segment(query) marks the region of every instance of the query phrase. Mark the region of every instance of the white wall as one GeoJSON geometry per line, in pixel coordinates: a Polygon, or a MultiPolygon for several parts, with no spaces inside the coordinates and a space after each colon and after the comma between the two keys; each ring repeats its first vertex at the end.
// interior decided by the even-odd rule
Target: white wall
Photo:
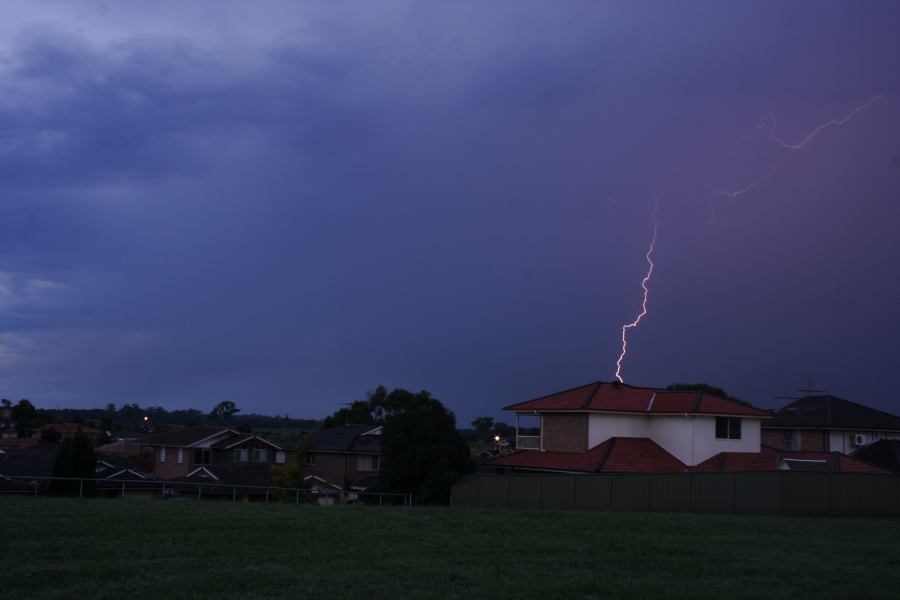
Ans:
{"type": "Polygon", "coordinates": [[[592,448],[613,437],[651,437],[649,424],[650,416],[638,414],[604,414],[591,413],[589,417],[588,432],[588,449],[592,448]]]}
{"type": "Polygon", "coordinates": [[[852,436],[859,433],[865,435],[866,439],[866,445],[882,439],[900,439],[900,433],[895,432],[873,431],[845,430],[840,431],[831,431],[829,437],[829,450],[833,452],[839,452],[845,454],[849,454],[864,446],[857,446],[852,443],[852,436]]]}
{"type": "Polygon", "coordinates": [[[603,414],[591,413],[589,417],[588,448],[592,448],[613,437],[644,437],[649,438],[687,465],[693,466],[721,452],[743,452],[758,453],[760,449],[760,419],[742,418],[741,431],[741,440],[719,439],[715,438],[715,417],[698,415],[669,415],[603,414]]]}

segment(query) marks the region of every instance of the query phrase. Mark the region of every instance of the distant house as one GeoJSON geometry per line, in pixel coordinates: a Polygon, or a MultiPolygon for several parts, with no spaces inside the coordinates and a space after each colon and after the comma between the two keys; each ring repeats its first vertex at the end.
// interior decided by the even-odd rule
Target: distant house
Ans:
{"type": "Polygon", "coordinates": [[[224,426],[202,425],[196,427],[166,432],[144,438],[138,442],[141,448],[152,448],[152,469],[155,477],[166,480],[186,477],[197,471],[198,467],[226,467],[232,465],[263,465],[268,468],[275,464],[284,464],[287,459],[287,453],[285,449],[273,442],[252,434],[242,433],[224,426]]]}
{"type": "Polygon", "coordinates": [[[60,435],[60,439],[65,439],[73,437],[78,433],[82,433],[86,436],[93,442],[97,440],[101,432],[94,428],[79,423],[69,422],[64,423],[47,424],[43,429],[53,429],[60,435]]]}
{"type": "Polygon", "coordinates": [[[762,443],[780,450],[795,451],[839,452],[848,455],[869,444],[885,439],[900,439],[900,417],[831,395],[818,395],[801,398],[772,413],[772,417],[762,425],[762,443]]]}
{"type": "Polygon", "coordinates": [[[878,468],[848,457],[826,452],[789,452],[761,445],[761,428],[768,414],[747,404],[702,392],[676,392],[614,383],[598,382],[508,406],[517,415],[517,452],[485,461],[479,469],[483,471],[539,471],[574,473],[603,473],[727,471],[818,470],[868,472],[884,472],[878,468]],[[519,436],[519,418],[523,415],[540,417],[539,435],[519,436]]]}
{"type": "Polygon", "coordinates": [[[18,437],[18,433],[15,420],[13,418],[11,406],[0,405],[0,439],[14,438],[18,437]]]}
{"type": "Polygon", "coordinates": [[[327,485],[336,485],[343,489],[350,490],[364,491],[377,481],[382,458],[381,436],[383,427],[363,424],[349,424],[321,430],[307,435],[305,439],[304,466],[304,473],[316,477],[327,485]]]}

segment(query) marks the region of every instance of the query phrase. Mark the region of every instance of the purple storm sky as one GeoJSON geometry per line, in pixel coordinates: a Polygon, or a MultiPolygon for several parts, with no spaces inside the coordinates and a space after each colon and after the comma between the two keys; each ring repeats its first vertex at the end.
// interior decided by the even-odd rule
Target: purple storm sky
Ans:
{"type": "Polygon", "coordinates": [[[900,5],[896,2],[305,2],[4,2],[0,20],[0,396],[48,407],[135,403],[208,409],[221,400],[233,400],[245,411],[322,417],[380,384],[430,390],[453,409],[463,425],[482,413],[501,417],[503,405],[599,379],[613,380],[622,326],[638,314],[655,197],[661,218],[647,315],[631,333],[622,375],[627,383],[654,386],[703,380],[764,408],[808,383],[845,398],[900,413],[893,377],[900,365],[900,5]],[[775,114],[780,137],[794,143],[830,119],[841,119],[877,93],[884,95],[844,125],[828,127],[762,184],[733,200],[710,189],[736,190],[765,174],[785,153],[758,122],[775,114]]]}

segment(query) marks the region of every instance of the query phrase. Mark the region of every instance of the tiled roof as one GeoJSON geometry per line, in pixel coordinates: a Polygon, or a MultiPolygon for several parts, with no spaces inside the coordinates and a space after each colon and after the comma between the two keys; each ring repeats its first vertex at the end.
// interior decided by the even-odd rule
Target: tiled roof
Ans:
{"type": "Polygon", "coordinates": [[[381,453],[381,435],[363,435],[378,428],[376,425],[360,424],[348,424],[326,429],[308,434],[306,441],[308,450],[315,451],[348,452],[358,452],[381,453]]]}
{"type": "Polygon", "coordinates": [[[272,465],[266,464],[257,464],[255,465],[205,465],[205,470],[213,474],[217,479],[213,479],[195,476],[191,477],[183,477],[173,480],[177,482],[194,482],[213,483],[225,485],[271,486],[273,482],[272,477],[272,465]]]}
{"type": "Polygon", "coordinates": [[[896,473],[900,473],[900,440],[892,439],[880,440],[862,448],[853,453],[853,458],[872,464],[896,473]]]}
{"type": "Polygon", "coordinates": [[[140,440],[140,445],[145,446],[188,447],[196,443],[220,433],[230,432],[235,435],[242,435],[236,431],[223,426],[215,425],[201,425],[194,427],[170,431],[147,437],[140,440]]]}
{"type": "Polygon", "coordinates": [[[606,473],[623,472],[682,472],[686,470],[685,465],[649,438],[612,438],[584,453],[558,452],[545,452],[533,450],[527,450],[496,458],[483,463],[492,466],[505,466],[528,469],[534,469],[581,472],[601,472],[606,473]]]}
{"type": "Polygon", "coordinates": [[[772,471],[780,469],[784,464],[789,470],[870,473],[886,473],[885,470],[836,452],[804,452],[782,451],[763,445],[759,453],[740,453],[726,452],[718,454],[690,469],[696,472],[772,471]]]}
{"type": "Polygon", "coordinates": [[[519,412],[530,411],[546,412],[569,411],[628,412],[632,413],[673,414],[694,413],[716,415],[734,415],[758,417],[768,417],[769,413],[740,402],[719,397],[708,393],[687,391],[672,391],[649,388],[642,388],[620,383],[597,382],[524,402],[506,406],[505,409],[519,412]]]}
{"type": "Polygon", "coordinates": [[[900,431],[900,417],[875,409],[830,395],[820,395],[801,398],[773,413],[773,418],[765,423],[765,427],[789,428],[854,429],[900,431]]]}

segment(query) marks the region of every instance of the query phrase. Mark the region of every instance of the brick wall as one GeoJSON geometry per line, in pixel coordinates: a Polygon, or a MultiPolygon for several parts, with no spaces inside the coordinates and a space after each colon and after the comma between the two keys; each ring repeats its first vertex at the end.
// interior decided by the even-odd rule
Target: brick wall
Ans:
{"type": "Polygon", "coordinates": [[[795,436],[799,435],[800,445],[798,450],[809,451],[828,451],[829,449],[825,441],[826,433],[818,431],[796,431],[795,436]]]}
{"type": "Polygon", "coordinates": [[[585,412],[581,414],[542,414],[543,449],[547,451],[578,452],[587,452],[588,430],[588,416],[585,412]]]}
{"type": "MultiPolygon", "coordinates": [[[[812,430],[793,430],[794,434],[794,446],[791,450],[798,451],[828,451],[827,432],[812,430]]],[[[769,429],[763,428],[761,431],[761,444],[780,450],[785,450],[785,429],[769,429]]]]}
{"type": "Polygon", "coordinates": [[[761,444],[780,450],[784,450],[785,440],[785,435],[783,430],[779,429],[767,429],[763,428],[761,431],[761,444]]]}

